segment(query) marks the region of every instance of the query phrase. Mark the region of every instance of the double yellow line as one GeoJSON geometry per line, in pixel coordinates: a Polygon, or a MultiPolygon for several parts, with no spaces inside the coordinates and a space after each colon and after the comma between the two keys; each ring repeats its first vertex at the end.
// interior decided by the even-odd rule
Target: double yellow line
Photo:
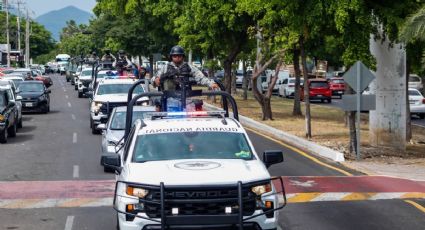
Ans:
{"type": "Polygon", "coordinates": [[[274,138],[268,136],[253,129],[244,127],[246,129],[261,136],[279,144],[284,146],[289,149],[303,156],[320,165],[339,172],[347,176],[353,176],[353,174],[344,170],[331,165],[324,162],[315,157],[314,157],[307,153],[299,149],[289,145],[284,142],[274,138]]]}

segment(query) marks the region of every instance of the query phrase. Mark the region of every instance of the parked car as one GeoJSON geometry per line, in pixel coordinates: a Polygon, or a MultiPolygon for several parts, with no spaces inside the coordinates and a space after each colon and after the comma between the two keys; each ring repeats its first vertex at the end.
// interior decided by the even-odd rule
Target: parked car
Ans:
{"type": "MultiPolygon", "coordinates": [[[[310,79],[307,83],[308,88],[309,86],[309,95],[310,93],[309,99],[312,100],[319,100],[322,102],[326,101],[325,100],[329,103],[333,102],[332,101],[332,92],[330,88],[329,83],[326,79],[318,78],[314,79],[310,79]]],[[[303,101],[304,99],[304,90],[301,90],[301,97],[303,101]]]]}
{"type": "Polygon", "coordinates": [[[7,143],[8,136],[9,137],[14,137],[16,136],[17,128],[17,123],[18,119],[17,108],[15,102],[11,100],[8,96],[7,90],[3,89],[0,89],[0,143],[7,143]]]}
{"type": "Polygon", "coordinates": [[[409,88],[408,91],[409,97],[410,111],[411,115],[416,115],[423,119],[425,118],[425,99],[419,90],[411,88],[409,88]]]}
{"type": "Polygon", "coordinates": [[[25,112],[39,112],[48,113],[50,110],[50,95],[51,91],[45,87],[45,85],[40,81],[25,81],[20,84],[19,89],[19,94],[22,98],[22,110],[25,112]]]}
{"type": "MultiPolygon", "coordinates": [[[[289,78],[284,80],[283,81],[281,85],[280,83],[279,90],[279,96],[290,98],[288,97],[294,97],[295,89],[295,78],[289,78]]],[[[300,81],[300,87],[302,87],[304,82],[304,79],[301,78],[300,81]]]]}
{"type": "Polygon", "coordinates": [[[17,88],[18,86],[19,88],[19,84],[24,81],[24,77],[23,76],[19,74],[20,75],[8,75],[10,74],[6,75],[1,79],[4,80],[12,80],[17,88]]]}
{"type": "Polygon", "coordinates": [[[9,101],[13,101],[16,105],[17,113],[17,128],[22,128],[22,102],[21,104],[22,97],[17,95],[13,89],[13,86],[11,85],[0,85],[0,89],[1,89],[5,90],[9,99],[9,101]]]}
{"type": "Polygon", "coordinates": [[[423,89],[423,85],[422,78],[419,76],[415,74],[410,74],[409,76],[408,87],[411,88],[416,89],[420,91],[423,89]]]}
{"type": "MultiPolygon", "coordinates": [[[[289,71],[285,70],[281,70],[278,74],[278,78],[275,85],[274,85],[272,93],[278,93],[279,89],[279,87],[283,82],[284,80],[289,78],[289,71]]],[[[262,81],[262,85],[261,83],[263,93],[268,90],[268,86],[269,86],[271,82],[271,78],[274,76],[275,72],[276,71],[270,70],[266,70],[266,81],[262,81]]]]}
{"type": "Polygon", "coordinates": [[[332,95],[335,96],[339,96],[339,98],[341,98],[345,91],[345,82],[343,78],[341,77],[337,77],[333,78],[330,78],[329,81],[330,88],[332,91],[332,95]]]}

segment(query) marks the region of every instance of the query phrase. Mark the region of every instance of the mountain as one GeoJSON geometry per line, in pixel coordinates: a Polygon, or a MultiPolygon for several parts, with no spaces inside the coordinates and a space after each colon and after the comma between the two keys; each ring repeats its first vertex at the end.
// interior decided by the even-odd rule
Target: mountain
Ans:
{"type": "Polygon", "coordinates": [[[89,20],[92,16],[92,14],[88,12],[84,11],[73,6],[68,6],[58,10],[51,11],[40,16],[36,18],[37,22],[45,26],[47,30],[51,31],[53,38],[59,42],[61,29],[66,26],[66,21],[73,20],[78,24],[88,24],[89,20]]]}

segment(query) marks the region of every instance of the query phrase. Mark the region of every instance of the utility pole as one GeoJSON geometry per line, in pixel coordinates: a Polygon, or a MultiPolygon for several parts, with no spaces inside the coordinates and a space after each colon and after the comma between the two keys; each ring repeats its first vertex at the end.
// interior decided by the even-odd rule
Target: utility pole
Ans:
{"type": "Polygon", "coordinates": [[[25,45],[25,65],[28,69],[30,62],[30,46],[29,48],[30,42],[29,44],[30,36],[30,30],[29,13],[27,8],[26,27],[25,45]]]}
{"type": "Polygon", "coordinates": [[[18,9],[17,25],[17,29],[18,43],[18,50],[20,53],[21,49],[21,44],[20,27],[20,22],[21,16],[20,5],[24,3],[19,0],[17,0],[16,5],[17,3],[18,9]]]}
{"type": "Polygon", "coordinates": [[[7,55],[7,66],[9,69],[10,65],[10,46],[9,29],[9,23],[8,0],[5,0],[6,16],[6,37],[7,55]]]}

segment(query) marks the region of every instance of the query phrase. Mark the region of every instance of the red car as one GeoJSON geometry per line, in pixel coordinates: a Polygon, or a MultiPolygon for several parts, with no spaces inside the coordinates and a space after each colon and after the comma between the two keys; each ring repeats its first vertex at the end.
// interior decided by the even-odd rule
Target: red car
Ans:
{"type": "MultiPolygon", "coordinates": [[[[330,88],[329,82],[325,79],[318,78],[316,79],[309,79],[307,84],[309,87],[310,100],[319,100],[322,102],[326,101],[325,100],[329,103],[333,102],[332,101],[332,91],[330,88]]],[[[301,91],[301,95],[302,101],[304,98],[304,90],[301,91]]]]}
{"type": "Polygon", "coordinates": [[[340,96],[338,97],[341,98],[345,91],[345,83],[343,78],[341,77],[337,77],[329,79],[330,88],[332,91],[332,95],[340,96]]]}
{"type": "Polygon", "coordinates": [[[47,88],[51,86],[53,83],[50,77],[46,76],[39,75],[33,78],[35,79],[33,80],[42,81],[43,83],[47,88]]]}

